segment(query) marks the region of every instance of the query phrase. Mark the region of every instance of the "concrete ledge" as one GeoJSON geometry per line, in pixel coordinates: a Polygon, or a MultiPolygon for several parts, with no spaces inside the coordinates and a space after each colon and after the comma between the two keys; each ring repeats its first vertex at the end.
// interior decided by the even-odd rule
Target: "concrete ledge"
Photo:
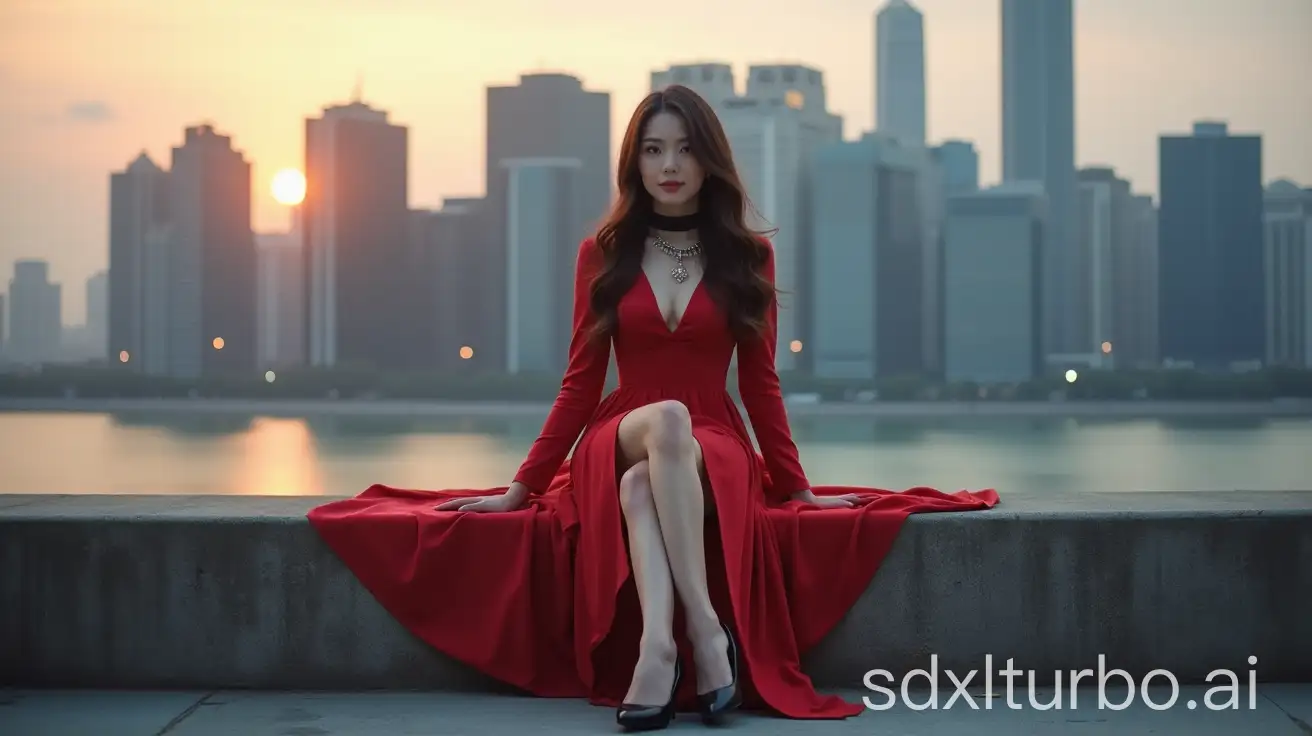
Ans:
{"type": "MultiPolygon", "coordinates": [[[[1098,658],[1139,678],[1152,669],[1168,669],[1183,682],[1199,682],[1220,667],[1265,681],[1312,682],[1312,492],[1230,493],[1117,493],[1049,496],[1005,494],[1002,505],[990,511],[912,516],[874,582],[844,622],[805,659],[806,669],[822,687],[860,688],[864,672],[879,667],[898,676],[938,659],[939,672],[982,670],[991,654],[995,673],[1012,657],[1016,668],[1038,670],[1038,682],[1050,682],[1054,670],[1098,669],[1098,658]]],[[[461,690],[503,689],[423,645],[396,624],[322,543],[303,517],[322,497],[60,496],[0,496],[0,685],[30,687],[145,687],[325,689],[411,688],[461,690]]]]}

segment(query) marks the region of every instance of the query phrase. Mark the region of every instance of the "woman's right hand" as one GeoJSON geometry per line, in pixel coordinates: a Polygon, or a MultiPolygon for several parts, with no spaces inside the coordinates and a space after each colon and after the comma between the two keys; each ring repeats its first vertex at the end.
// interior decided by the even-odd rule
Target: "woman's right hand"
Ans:
{"type": "Polygon", "coordinates": [[[449,500],[435,507],[439,511],[457,510],[471,512],[491,513],[517,510],[522,507],[529,494],[528,487],[517,481],[512,483],[503,494],[488,496],[468,497],[449,500]]]}

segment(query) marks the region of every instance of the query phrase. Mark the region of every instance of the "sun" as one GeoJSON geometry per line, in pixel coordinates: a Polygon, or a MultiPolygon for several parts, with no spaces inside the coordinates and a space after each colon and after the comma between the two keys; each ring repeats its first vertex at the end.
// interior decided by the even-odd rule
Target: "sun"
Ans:
{"type": "Polygon", "coordinates": [[[286,206],[297,206],[303,201],[306,191],[306,180],[303,174],[295,169],[285,169],[278,172],[273,178],[271,186],[273,196],[276,201],[286,206]]]}

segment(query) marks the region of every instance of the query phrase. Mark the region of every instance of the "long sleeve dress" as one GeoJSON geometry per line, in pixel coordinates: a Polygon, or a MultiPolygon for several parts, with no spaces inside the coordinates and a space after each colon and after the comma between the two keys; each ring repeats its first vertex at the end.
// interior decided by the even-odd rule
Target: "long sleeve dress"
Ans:
{"type": "MultiPolygon", "coordinates": [[[[769,309],[767,334],[738,345],[715,301],[700,284],[675,329],[668,328],[646,275],[640,275],[618,305],[618,328],[612,340],[619,378],[618,388],[602,397],[612,345],[585,338],[593,323],[587,289],[601,262],[600,250],[590,238],[580,245],[575,282],[574,332],[562,388],[537,439],[515,477],[533,491],[526,508],[501,514],[434,510],[447,498],[503,492],[503,488],[412,490],[375,485],[353,498],[329,502],[310,511],[309,519],[322,538],[383,606],[404,626],[435,649],[504,682],[540,696],[586,698],[598,705],[618,706],[630,683],[642,624],[630,571],[618,494],[617,427],[629,410],[670,399],[688,407],[717,511],[705,531],[711,601],[739,641],[744,706],[794,718],[840,718],[858,714],[863,706],[817,693],[799,665],[800,656],[838,623],[871,581],[909,513],[984,510],[999,502],[994,490],[946,493],[923,487],[899,492],[856,486],[810,487],[791,436],[775,367],[775,309],[769,309]],[[818,509],[789,500],[790,494],[809,487],[818,495],[856,493],[863,497],[856,509],[818,509]],[[760,446],[758,454],[726,383],[736,348],[739,392],[760,446]]],[[[695,706],[695,677],[686,677],[677,698],[684,709],[695,706]]],[[[688,647],[677,625],[676,638],[684,652],[688,647]]],[[[763,274],[773,280],[773,256],[763,274]]]]}

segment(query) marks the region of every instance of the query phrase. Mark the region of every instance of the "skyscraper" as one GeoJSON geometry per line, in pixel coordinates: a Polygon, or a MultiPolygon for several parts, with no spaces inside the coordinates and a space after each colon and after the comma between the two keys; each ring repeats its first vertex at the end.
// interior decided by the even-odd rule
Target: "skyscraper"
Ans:
{"type": "Polygon", "coordinates": [[[251,223],[251,164],[232,145],[231,137],[217,133],[210,124],[186,128],[183,146],[173,147],[170,180],[171,231],[168,244],[168,373],[178,378],[217,374],[252,375],[256,367],[256,255],[251,223]]]}
{"type": "Polygon", "coordinates": [[[1312,189],[1304,189],[1287,180],[1279,180],[1268,186],[1265,194],[1266,320],[1267,364],[1312,368],[1312,189]]]}
{"type": "Polygon", "coordinates": [[[1158,210],[1150,195],[1130,195],[1131,241],[1115,251],[1113,273],[1115,298],[1113,356],[1115,366],[1154,370],[1160,366],[1159,347],[1159,265],[1158,210]]]}
{"type": "Polygon", "coordinates": [[[870,134],[859,141],[834,143],[821,148],[816,155],[813,195],[813,280],[804,286],[815,311],[812,337],[807,345],[815,375],[828,378],[861,379],[917,375],[925,370],[924,258],[923,191],[920,179],[926,173],[923,149],[880,134],[870,134]]]}
{"type": "Polygon", "coordinates": [[[1160,335],[1162,360],[1190,364],[1199,369],[1224,371],[1261,364],[1265,358],[1265,276],[1263,228],[1262,141],[1258,135],[1231,135],[1225,122],[1197,122],[1191,135],[1162,135],[1159,140],[1160,202],[1159,225],[1160,259],[1160,335]]]}
{"type": "Polygon", "coordinates": [[[421,367],[423,348],[412,339],[420,315],[413,302],[422,284],[412,281],[419,271],[411,267],[412,252],[408,224],[408,129],[390,122],[387,113],[358,101],[324,108],[320,117],[306,120],[306,196],[301,208],[306,278],[307,361],[311,366],[404,369],[421,367]]]}
{"type": "Polygon", "coordinates": [[[58,359],[62,326],[61,301],[61,286],[49,280],[49,265],[45,260],[25,260],[16,261],[8,290],[9,302],[9,333],[6,346],[8,359],[15,362],[37,364],[58,359]]]}
{"type": "Polygon", "coordinates": [[[933,158],[942,172],[942,183],[944,194],[951,195],[971,193],[979,190],[979,161],[978,154],[972,142],[959,140],[948,140],[933,148],[932,153],[933,158]]]}
{"type": "Polygon", "coordinates": [[[1080,215],[1078,235],[1077,268],[1082,275],[1073,302],[1080,315],[1073,340],[1078,353],[1109,356],[1103,360],[1114,359],[1113,352],[1103,352],[1104,345],[1112,349],[1120,340],[1117,327],[1136,317],[1125,313],[1130,301],[1118,299],[1117,285],[1124,285],[1124,271],[1135,264],[1128,252],[1136,245],[1131,208],[1131,191],[1129,182],[1121,178],[1109,167],[1088,167],[1078,172],[1080,199],[1080,215]]]}
{"type": "Polygon", "coordinates": [[[753,225],[777,230],[772,238],[776,259],[776,281],[785,294],[778,320],[777,366],[782,370],[806,369],[812,356],[809,351],[793,352],[793,341],[804,343],[810,340],[812,295],[807,290],[811,282],[812,178],[810,163],[819,147],[842,140],[842,118],[828,111],[824,74],[818,69],[798,64],[758,64],[749,66],[745,94],[723,102],[717,108],[749,198],[763,221],[752,221],[753,225]]]}
{"type": "Polygon", "coordinates": [[[503,159],[501,175],[506,178],[507,210],[507,288],[508,300],[507,371],[511,373],[559,374],[565,370],[572,325],[574,272],[577,261],[578,233],[585,216],[578,203],[579,181],[582,165],[578,159],[558,158],[503,159]]]}
{"type": "Polygon", "coordinates": [[[168,174],[142,151],[123,171],[112,173],[110,179],[108,337],[108,360],[139,370],[144,370],[147,314],[147,242],[153,229],[166,227],[169,217],[169,197],[168,174]]]}
{"type": "Polygon", "coordinates": [[[109,283],[108,272],[102,270],[89,277],[85,286],[86,313],[85,324],[87,339],[97,346],[96,355],[103,358],[106,354],[108,331],[108,295],[109,283]]]}
{"type": "Polygon", "coordinates": [[[723,62],[680,63],[651,73],[651,91],[657,91],[674,83],[691,89],[703,98],[718,112],[725,102],[738,97],[734,73],[731,65],[723,62]]]}
{"type": "Polygon", "coordinates": [[[431,298],[425,307],[433,316],[431,330],[422,339],[432,344],[433,370],[448,372],[457,371],[480,372],[486,369],[487,354],[492,354],[491,340],[504,338],[506,330],[492,330],[485,315],[470,307],[483,301],[493,279],[481,270],[489,261],[486,254],[488,235],[483,225],[484,198],[454,197],[444,199],[441,210],[416,212],[418,234],[424,253],[424,271],[431,279],[431,298]]]}
{"type": "Polygon", "coordinates": [[[944,375],[949,382],[1013,383],[1031,380],[1044,372],[1045,349],[1042,344],[1042,320],[1043,194],[1038,184],[1007,185],[949,198],[945,231],[945,336],[944,375]]]}
{"type": "Polygon", "coordinates": [[[1055,353],[1077,353],[1083,349],[1078,328],[1082,310],[1074,301],[1081,278],[1077,260],[1079,207],[1075,162],[1074,21],[1072,0],[1001,0],[1003,182],[1035,181],[1043,185],[1048,220],[1044,248],[1044,312],[1046,349],[1055,353]]]}
{"type": "Polygon", "coordinates": [[[258,284],[257,289],[258,349],[257,362],[261,370],[301,364],[305,358],[304,330],[305,326],[304,260],[299,220],[300,212],[293,213],[294,224],[290,232],[256,234],[258,284]]]}
{"type": "MultiPolygon", "coordinates": [[[[508,189],[510,180],[502,166],[506,160],[526,158],[573,159],[580,162],[574,189],[579,215],[566,261],[575,263],[578,243],[593,231],[610,207],[613,175],[611,160],[610,93],[586,90],[578,77],[559,73],[523,74],[517,85],[491,86],[487,88],[487,123],[485,173],[487,194],[483,209],[488,238],[480,270],[490,276],[485,282],[484,300],[471,307],[496,335],[487,340],[486,362],[482,351],[476,359],[490,368],[505,370],[508,366],[508,342],[510,311],[508,248],[510,217],[508,189]]],[[[564,292],[556,301],[573,298],[573,267],[569,267],[568,279],[558,279],[553,287],[564,292]]],[[[558,316],[569,327],[568,311],[558,316]]]]}
{"type": "Polygon", "coordinates": [[[876,15],[876,131],[912,145],[924,145],[926,141],[926,71],[923,15],[906,0],[890,0],[876,15]]]}

